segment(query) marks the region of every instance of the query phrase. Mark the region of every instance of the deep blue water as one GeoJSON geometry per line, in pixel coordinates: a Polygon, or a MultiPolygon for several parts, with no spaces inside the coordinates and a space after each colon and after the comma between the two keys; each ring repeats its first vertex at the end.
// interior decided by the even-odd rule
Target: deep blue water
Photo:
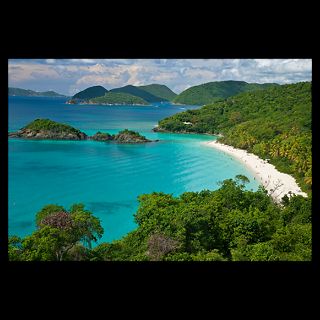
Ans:
{"type": "Polygon", "coordinates": [[[205,135],[154,133],[152,129],[160,119],[185,110],[197,108],[196,106],[179,106],[158,103],[151,106],[120,106],[66,105],[64,98],[9,97],[9,131],[15,131],[36,118],[47,118],[75,126],[88,134],[92,134],[99,130],[103,132],[115,133],[125,128],[138,131],[150,139],[160,139],[159,142],[140,145],[131,145],[86,141],[37,141],[9,139],[9,234],[24,236],[35,230],[34,216],[46,204],[55,203],[69,208],[71,204],[81,202],[96,215],[100,218],[105,231],[101,241],[110,241],[118,239],[136,227],[133,216],[138,206],[137,196],[140,194],[161,191],[178,195],[186,191],[199,191],[203,189],[217,189],[219,181],[241,174],[248,176],[251,181],[247,188],[256,190],[258,186],[250,172],[240,163],[228,156],[214,149],[202,145],[201,142],[212,140],[215,137],[205,135]]]}

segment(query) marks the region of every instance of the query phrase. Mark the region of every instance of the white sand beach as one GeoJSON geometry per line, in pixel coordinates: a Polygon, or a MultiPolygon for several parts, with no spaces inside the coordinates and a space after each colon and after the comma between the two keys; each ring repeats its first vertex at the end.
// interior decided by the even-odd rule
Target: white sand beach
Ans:
{"type": "Polygon", "coordinates": [[[208,142],[205,142],[204,145],[215,148],[232,156],[237,159],[242,161],[250,171],[252,171],[259,184],[260,182],[276,202],[280,202],[282,197],[287,193],[289,197],[289,191],[293,194],[299,195],[307,197],[306,193],[301,191],[294,178],[290,175],[279,172],[273,165],[253,154],[241,149],[237,149],[231,146],[220,143],[216,141],[212,141],[208,142]]]}

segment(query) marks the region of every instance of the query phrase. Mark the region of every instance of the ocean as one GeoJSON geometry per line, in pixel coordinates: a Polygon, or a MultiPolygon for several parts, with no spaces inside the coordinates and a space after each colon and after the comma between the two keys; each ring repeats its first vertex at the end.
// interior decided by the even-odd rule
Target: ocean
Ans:
{"type": "Polygon", "coordinates": [[[155,133],[151,130],[159,120],[184,110],[200,108],[196,106],[183,106],[166,103],[156,103],[151,106],[109,106],[87,105],[67,105],[64,98],[28,97],[9,97],[9,116],[8,121],[9,131],[15,131],[37,118],[46,118],[71,125],[90,135],[98,131],[114,134],[125,128],[137,131],[151,140],[159,139],[159,142],[133,145],[91,141],[36,141],[17,139],[8,139],[8,185],[9,189],[8,206],[9,235],[27,236],[35,230],[35,214],[44,206],[48,204],[63,205],[67,210],[73,203],[82,203],[99,218],[104,229],[104,234],[98,243],[119,239],[136,228],[134,216],[139,204],[137,199],[138,195],[153,192],[165,192],[177,196],[186,191],[199,191],[205,189],[213,190],[219,188],[219,181],[234,177],[238,174],[246,175],[250,180],[247,189],[257,190],[258,184],[249,170],[239,162],[219,151],[200,144],[216,138],[208,135],[155,133]]]}

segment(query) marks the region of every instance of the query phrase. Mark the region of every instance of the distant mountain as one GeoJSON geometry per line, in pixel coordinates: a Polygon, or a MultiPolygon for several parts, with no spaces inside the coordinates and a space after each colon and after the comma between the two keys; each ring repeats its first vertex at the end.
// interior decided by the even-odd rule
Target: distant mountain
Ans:
{"type": "Polygon", "coordinates": [[[132,86],[133,85],[129,85],[119,88],[117,88],[110,90],[111,92],[118,93],[124,93],[133,95],[141,98],[150,103],[153,102],[157,102],[166,101],[162,98],[160,98],[138,87],[132,86]]]}
{"type": "Polygon", "coordinates": [[[280,85],[273,83],[258,84],[256,83],[249,83],[242,81],[229,81],[223,81],[211,82],[191,87],[182,92],[174,98],[173,102],[176,103],[186,104],[203,105],[211,103],[244,92],[259,90],[261,90],[280,85]]]}
{"type": "Polygon", "coordinates": [[[170,89],[167,86],[158,84],[149,84],[151,85],[139,86],[137,87],[153,95],[166,101],[171,101],[178,95],[175,93],[170,89]]]}
{"type": "Polygon", "coordinates": [[[67,97],[64,95],[62,95],[53,91],[37,92],[32,90],[28,90],[19,88],[9,87],[8,90],[8,95],[11,96],[34,96],[53,97],[67,97]]]}
{"type": "Polygon", "coordinates": [[[108,90],[101,86],[93,86],[79,92],[72,97],[72,99],[87,100],[98,97],[104,96],[108,91],[108,90]]]}
{"type": "Polygon", "coordinates": [[[124,93],[120,93],[112,92],[108,91],[104,96],[94,98],[89,100],[89,103],[98,104],[124,104],[143,105],[148,105],[147,101],[139,97],[130,94],[124,93]]]}

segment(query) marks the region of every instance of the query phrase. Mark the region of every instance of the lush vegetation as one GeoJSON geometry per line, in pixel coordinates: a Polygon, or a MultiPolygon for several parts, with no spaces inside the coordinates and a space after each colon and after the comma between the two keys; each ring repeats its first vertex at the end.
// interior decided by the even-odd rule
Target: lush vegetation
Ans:
{"type": "Polygon", "coordinates": [[[9,259],[13,261],[19,260],[28,261],[52,261],[75,260],[80,260],[85,259],[90,251],[92,241],[96,241],[101,238],[104,231],[98,218],[94,217],[92,213],[84,208],[84,204],[73,204],[68,212],[63,206],[53,205],[48,205],[36,214],[36,219],[37,229],[33,234],[22,239],[16,236],[9,237],[9,259]]]}
{"type": "Polygon", "coordinates": [[[175,93],[170,89],[167,86],[158,84],[152,84],[148,85],[142,86],[137,87],[165,101],[171,101],[178,95],[175,93]]]}
{"type": "Polygon", "coordinates": [[[149,103],[142,98],[132,95],[133,94],[121,93],[110,92],[112,91],[108,92],[103,96],[94,98],[89,100],[90,103],[101,104],[129,104],[146,105],[149,103]]]}
{"type": "Polygon", "coordinates": [[[233,179],[223,181],[219,189],[214,191],[204,190],[200,192],[186,192],[178,197],[162,193],[152,193],[139,196],[140,204],[134,218],[139,227],[120,240],[100,244],[91,250],[89,244],[101,236],[103,231],[98,220],[90,212],[85,210],[83,205],[73,205],[68,213],[62,206],[52,205],[44,207],[36,216],[38,229],[30,236],[23,239],[13,236],[9,238],[9,260],[84,260],[107,261],[272,261],[311,261],[311,197],[305,198],[300,196],[284,197],[281,205],[275,204],[262,187],[256,192],[246,190],[245,185],[248,179],[240,175],[233,179]]]}
{"type": "Polygon", "coordinates": [[[170,101],[177,95],[164,85],[154,84],[150,85],[142,86],[137,86],[129,85],[119,88],[115,88],[109,91],[101,86],[94,86],[86,89],[80,92],[75,95],[69,100],[68,104],[75,104],[79,102],[86,102],[90,100],[91,103],[114,104],[147,104],[153,102],[170,101]]]}
{"type": "Polygon", "coordinates": [[[24,127],[23,129],[28,129],[36,132],[44,130],[45,131],[50,131],[56,133],[64,132],[65,133],[79,134],[81,131],[69,125],[59,123],[49,119],[36,119],[24,127]]]}
{"type": "Polygon", "coordinates": [[[163,99],[158,97],[138,87],[132,85],[128,85],[120,88],[117,88],[110,90],[111,92],[118,93],[124,93],[129,94],[134,96],[139,97],[148,102],[148,103],[153,102],[159,102],[165,100],[163,99]]]}
{"type": "Polygon", "coordinates": [[[188,132],[218,134],[224,134],[219,140],[224,143],[252,152],[262,158],[268,158],[280,171],[294,175],[303,190],[311,193],[312,177],[312,153],[311,147],[312,143],[311,124],[311,82],[303,82],[298,84],[283,85],[259,91],[243,93],[201,108],[197,110],[189,110],[159,121],[159,128],[169,131],[178,132],[188,132]],[[193,124],[183,124],[189,121],[193,124]]]}
{"type": "Polygon", "coordinates": [[[53,91],[38,92],[31,90],[29,90],[18,88],[9,87],[8,90],[8,95],[11,96],[37,96],[56,97],[65,97],[65,96],[60,94],[53,91]]]}
{"type": "Polygon", "coordinates": [[[182,92],[174,98],[173,102],[183,104],[199,105],[203,105],[215,102],[243,92],[259,90],[265,89],[276,86],[278,85],[276,84],[267,83],[265,84],[247,83],[243,81],[219,81],[215,82],[211,82],[191,87],[182,92]]]}
{"type": "Polygon", "coordinates": [[[98,97],[104,96],[108,91],[108,90],[101,86],[92,86],[94,87],[90,87],[84,90],[79,92],[72,97],[72,99],[87,100],[98,97]]]}

